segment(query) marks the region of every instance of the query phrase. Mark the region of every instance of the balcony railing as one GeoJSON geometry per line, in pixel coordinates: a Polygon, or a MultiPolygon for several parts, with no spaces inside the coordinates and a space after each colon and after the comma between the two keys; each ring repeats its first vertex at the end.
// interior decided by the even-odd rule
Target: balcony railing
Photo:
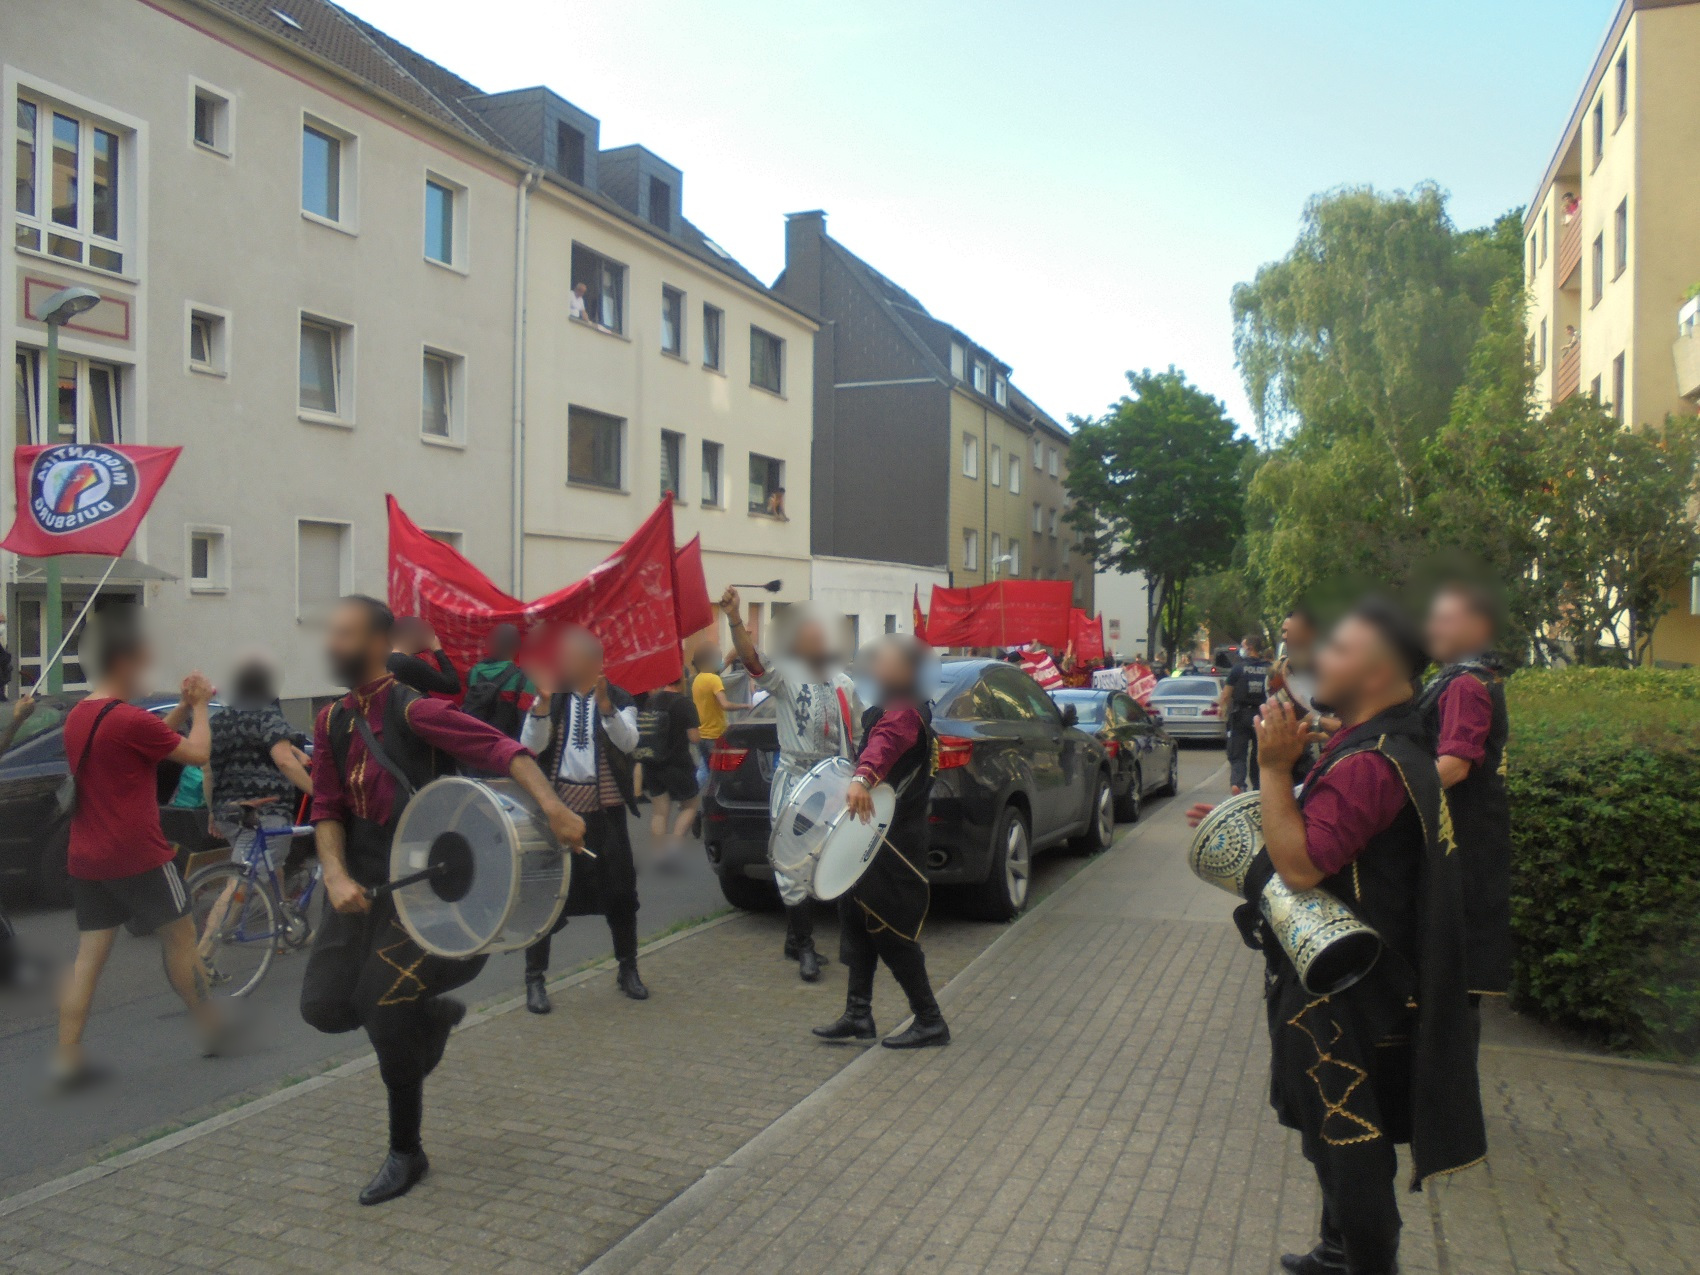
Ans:
{"type": "Polygon", "coordinates": [[[1560,288],[1569,286],[1580,264],[1582,245],[1582,226],[1579,207],[1569,221],[1561,225],[1557,246],[1556,277],[1560,288]]]}
{"type": "Polygon", "coordinates": [[[1578,390],[1580,381],[1581,345],[1579,341],[1571,344],[1559,352],[1554,369],[1552,401],[1556,404],[1563,401],[1578,390]]]}

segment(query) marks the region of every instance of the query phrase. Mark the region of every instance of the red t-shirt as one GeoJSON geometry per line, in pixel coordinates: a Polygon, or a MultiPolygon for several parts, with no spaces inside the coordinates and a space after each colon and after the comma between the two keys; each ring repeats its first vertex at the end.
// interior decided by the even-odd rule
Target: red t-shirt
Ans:
{"type": "MultiPolygon", "coordinates": [[[[177,748],[182,738],[154,713],[120,702],[101,721],[85,761],[78,770],[77,800],[69,831],[68,869],[70,876],[87,880],[110,880],[149,871],[173,860],[174,854],[161,828],[157,791],[157,765],[177,748]]],[[[67,766],[77,767],[91,730],[109,699],[84,699],[67,716],[64,731],[67,766]]]]}

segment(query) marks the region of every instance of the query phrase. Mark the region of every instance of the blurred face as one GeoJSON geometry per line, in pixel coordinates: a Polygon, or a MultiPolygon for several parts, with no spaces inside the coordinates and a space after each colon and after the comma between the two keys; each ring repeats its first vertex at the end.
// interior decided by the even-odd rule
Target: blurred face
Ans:
{"type": "Polygon", "coordinates": [[[1287,616],[1283,621],[1281,630],[1282,640],[1290,650],[1307,650],[1313,646],[1315,641],[1315,632],[1304,617],[1296,614],[1287,616]]]}
{"type": "Polygon", "coordinates": [[[1396,659],[1375,627],[1358,618],[1349,616],[1340,622],[1319,649],[1316,656],[1317,699],[1344,714],[1350,715],[1363,705],[1377,701],[1402,686],[1408,693],[1409,685],[1396,659]]]}
{"type": "Polygon", "coordinates": [[[818,618],[806,618],[798,624],[792,638],[789,652],[792,657],[808,665],[818,673],[823,672],[835,661],[835,654],[824,624],[818,618]]]}
{"type": "Polygon", "coordinates": [[[338,605],[332,613],[327,631],[326,652],[333,679],[340,685],[355,688],[380,675],[390,650],[390,639],[375,626],[367,609],[355,602],[338,605]]]}
{"type": "Polygon", "coordinates": [[[1469,604],[1463,596],[1455,593],[1441,593],[1432,603],[1426,626],[1426,636],[1430,652],[1439,662],[1448,663],[1487,649],[1492,643],[1491,627],[1469,604]]]}
{"type": "Polygon", "coordinates": [[[558,670],[563,685],[582,689],[595,683],[603,672],[603,652],[593,636],[581,629],[573,629],[564,634],[558,652],[558,670]]]}
{"type": "Polygon", "coordinates": [[[143,691],[147,672],[153,663],[151,649],[144,644],[131,652],[127,653],[114,661],[103,679],[116,688],[119,698],[136,699],[143,691]]]}
{"type": "Polygon", "coordinates": [[[870,672],[882,702],[911,697],[915,694],[915,675],[913,666],[907,655],[893,643],[881,643],[875,647],[871,657],[870,672]]]}

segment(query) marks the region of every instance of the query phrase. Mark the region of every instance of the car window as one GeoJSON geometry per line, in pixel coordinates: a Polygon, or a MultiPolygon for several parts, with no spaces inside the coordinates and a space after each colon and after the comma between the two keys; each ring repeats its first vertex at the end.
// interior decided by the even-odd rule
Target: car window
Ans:
{"type": "Polygon", "coordinates": [[[1159,682],[1153,693],[1153,698],[1204,697],[1215,697],[1218,693],[1218,685],[1215,679],[1200,677],[1183,677],[1169,679],[1159,682]]]}
{"type": "Polygon", "coordinates": [[[1096,727],[1105,720],[1105,708],[1108,697],[1072,695],[1056,699],[1057,706],[1063,711],[1072,706],[1076,712],[1079,725],[1096,727]]]}
{"type": "Polygon", "coordinates": [[[1145,711],[1130,695],[1116,694],[1112,701],[1112,712],[1119,723],[1140,724],[1148,720],[1145,711]]]}
{"type": "MultiPolygon", "coordinates": [[[[37,702],[36,709],[20,727],[11,747],[16,747],[31,739],[61,727],[68,712],[72,706],[71,702],[51,699],[44,699],[37,702]]],[[[7,705],[6,724],[10,722],[13,709],[11,705],[7,705]]]]}
{"type": "Polygon", "coordinates": [[[1000,697],[1013,706],[1015,713],[1020,719],[1060,723],[1061,712],[1050,698],[1032,678],[1007,667],[988,669],[988,676],[1000,697]]]}

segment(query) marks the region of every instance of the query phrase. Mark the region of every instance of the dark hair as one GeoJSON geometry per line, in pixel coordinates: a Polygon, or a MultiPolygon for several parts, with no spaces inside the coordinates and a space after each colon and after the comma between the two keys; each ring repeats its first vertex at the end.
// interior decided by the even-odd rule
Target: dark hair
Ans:
{"type": "Polygon", "coordinates": [[[1242,644],[1254,655],[1261,654],[1263,649],[1263,638],[1255,633],[1248,633],[1242,639],[1242,644]]]}
{"type": "Polygon", "coordinates": [[[104,616],[98,637],[96,664],[101,676],[109,675],[122,664],[139,659],[145,654],[148,645],[140,617],[119,610],[104,616]]]}
{"type": "Polygon", "coordinates": [[[1493,637],[1497,638],[1503,629],[1506,617],[1504,603],[1498,591],[1489,586],[1464,580],[1450,580],[1442,583],[1435,591],[1434,599],[1449,596],[1458,598],[1470,611],[1489,625],[1493,637]]]}
{"type": "Polygon", "coordinates": [[[357,607],[363,610],[370,629],[374,634],[390,637],[396,625],[396,616],[387,604],[369,595],[357,594],[343,596],[339,601],[339,605],[357,607]]]}
{"type": "Polygon", "coordinates": [[[253,660],[240,667],[235,671],[232,681],[233,696],[237,702],[248,704],[268,704],[277,698],[275,675],[269,665],[260,660],[253,660]]]}
{"type": "Polygon", "coordinates": [[[510,623],[501,623],[492,629],[488,638],[488,649],[491,654],[499,658],[510,658],[519,648],[521,635],[517,626],[510,623]]]}
{"type": "Polygon", "coordinates": [[[1291,607],[1286,614],[1286,618],[1296,618],[1304,623],[1313,630],[1319,627],[1315,613],[1307,603],[1300,602],[1291,607]]]}
{"type": "Polygon", "coordinates": [[[1399,660],[1408,678],[1414,681],[1429,664],[1430,658],[1424,646],[1420,628],[1405,609],[1390,599],[1378,595],[1361,599],[1348,613],[1348,617],[1366,623],[1375,630],[1399,660]]]}

